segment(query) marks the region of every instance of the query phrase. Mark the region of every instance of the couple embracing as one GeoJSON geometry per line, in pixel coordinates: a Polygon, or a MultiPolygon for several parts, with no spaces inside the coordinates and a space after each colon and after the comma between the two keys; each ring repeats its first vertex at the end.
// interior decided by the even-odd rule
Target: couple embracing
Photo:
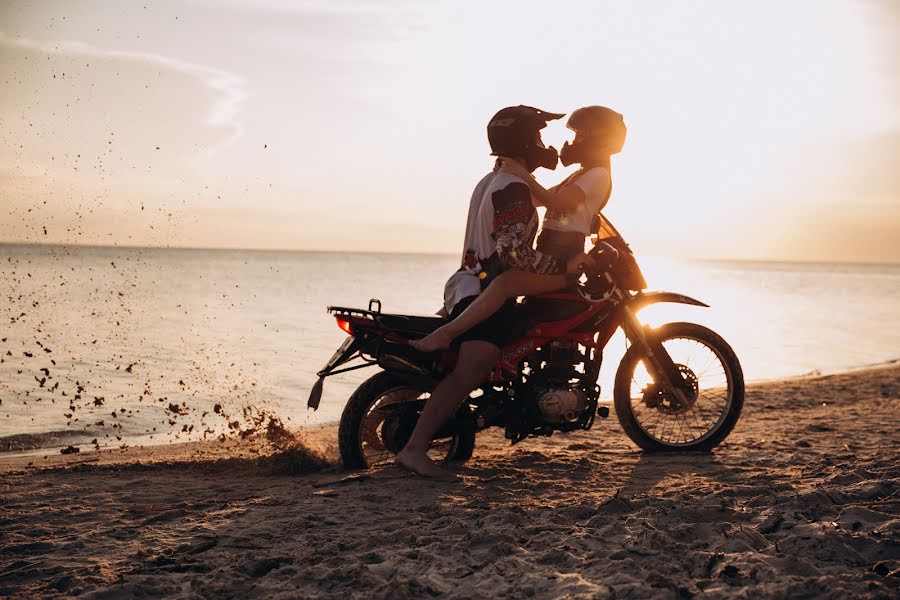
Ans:
{"type": "Polygon", "coordinates": [[[450,322],[424,338],[410,343],[420,351],[429,352],[460,343],[457,367],[433,390],[411,437],[396,459],[400,466],[425,477],[446,477],[446,473],[426,455],[433,436],[473,391],[483,384],[501,353],[501,348],[523,334],[517,316],[516,297],[554,291],[577,279],[584,268],[591,266],[592,258],[583,252],[594,217],[607,203],[611,190],[610,156],[621,151],[627,132],[621,114],[602,106],[590,106],[573,111],[566,126],[576,133],[572,144],[566,143],[560,152],[544,146],[540,132],[548,122],[565,116],[522,105],[501,109],[488,123],[487,132],[492,154],[498,157],[496,167],[477,184],[470,201],[461,268],[451,276],[445,287],[443,309],[450,322]],[[557,186],[546,190],[531,174],[539,167],[554,169],[558,160],[565,166],[578,163],[581,168],[557,186]],[[547,207],[536,249],[533,245],[538,230],[537,206],[547,207]]]}

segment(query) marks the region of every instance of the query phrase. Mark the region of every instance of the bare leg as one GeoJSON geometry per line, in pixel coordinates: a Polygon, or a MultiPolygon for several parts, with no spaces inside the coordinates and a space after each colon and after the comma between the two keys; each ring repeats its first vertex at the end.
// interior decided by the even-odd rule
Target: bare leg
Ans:
{"type": "Polygon", "coordinates": [[[432,461],[427,454],[433,436],[440,428],[457,410],[470,393],[485,381],[500,354],[500,349],[491,343],[482,341],[467,341],[461,345],[457,366],[435,389],[426,404],[409,441],[397,456],[395,461],[398,465],[419,475],[427,477],[447,477],[446,471],[432,461]]]}
{"type": "Polygon", "coordinates": [[[511,270],[500,275],[455,319],[437,329],[421,339],[409,341],[411,346],[423,352],[431,352],[449,347],[454,339],[497,312],[508,299],[523,295],[530,295],[548,292],[566,286],[566,279],[565,275],[541,275],[518,270],[511,270]]]}
{"type": "Polygon", "coordinates": [[[503,281],[507,274],[503,273],[493,282],[455,319],[437,329],[419,340],[411,340],[410,345],[421,352],[432,352],[440,349],[449,348],[453,339],[493,314],[511,297],[514,292],[509,284],[509,280],[503,281]]]}

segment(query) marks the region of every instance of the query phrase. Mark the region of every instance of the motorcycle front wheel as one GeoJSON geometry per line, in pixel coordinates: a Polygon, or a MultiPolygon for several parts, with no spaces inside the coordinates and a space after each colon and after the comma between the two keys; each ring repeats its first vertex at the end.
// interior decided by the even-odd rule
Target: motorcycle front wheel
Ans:
{"type": "MultiPolygon", "coordinates": [[[[380,372],[367,380],[351,395],[343,412],[338,431],[339,448],[344,467],[350,469],[363,469],[391,464],[410,436],[418,418],[420,401],[428,398],[432,390],[421,386],[414,386],[387,372],[380,372]]],[[[435,462],[450,461],[466,461],[471,457],[475,442],[475,428],[465,428],[449,435],[436,437],[432,442],[428,454],[435,462]]]]}
{"type": "Polygon", "coordinates": [[[646,359],[637,345],[631,345],[617,369],[614,390],[614,404],[618,420],[627,434],[638,446],[647,451],[708,451],[719,445],[733,429],[739,419],[744,399],[744,383],[742,369],[734,352],[724,339],[711,330],[698,324],[679,322],[663,325],[652,332],[662,344],[691,389],[679,397],[666,390],[650,373],[646,359]]]}

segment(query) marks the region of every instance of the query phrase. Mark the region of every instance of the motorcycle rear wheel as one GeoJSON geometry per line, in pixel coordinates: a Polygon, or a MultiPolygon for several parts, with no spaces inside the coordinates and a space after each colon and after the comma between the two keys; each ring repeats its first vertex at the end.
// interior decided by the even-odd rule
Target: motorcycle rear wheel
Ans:
{"type": "MultiPolygon", "coordinates": [[[[350,469],[363,469],[390,464],[402,446],[391,439],[397,435],[390,430],[402,427],[408,431],[410,423],[400,423],[400,418],[396,417],[385,407],[391,404],[421,398],[429,394],[432,389],[420,389],[405,382],[388,372],[380,372],[369,378],[351,395],[342,414],[338,434],[339,448],[344,467],[350,469]]],[[[471,428],[456,433],[452,436],[433,440],[428,454],[434,461],[466,461],[471,457],[475,443],[475,429],[471,428]]]]}
{"type": "Polygon", "coordinates": [[[618,420],[629,437],[645,451],[708,451],[719,445],[731,432],[739,419],[744,399],[744,383],[742,369],[734,352],[724,339],[708,328],[693,323],[677,322],[663,325],[653,331],[686,379],[694,387],[687,406],[682,406],[678,400],[661,392],[649,373],[638,345],[632,345],[623,358],[617,371],[614,389],[614,404],[618,420]]]}

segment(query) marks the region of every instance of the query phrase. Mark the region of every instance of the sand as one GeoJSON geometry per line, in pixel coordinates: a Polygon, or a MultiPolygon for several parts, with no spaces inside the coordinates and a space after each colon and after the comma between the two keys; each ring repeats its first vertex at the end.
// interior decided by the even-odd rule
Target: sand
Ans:
{"type": "Polygon", "coordinates": [[[334,429],[323,429],[311,436],[325,445],[325,462],[297,449],[275,457],[258,458],[240,444],[220,448],[184,446],[119,454],[57,456],[52,459],[7,459],[0,467],[0,596],[116,598],[124,597],[409,598],[535,597],[540,598],[897,598],[900,593],[900,367],[896,365],[841,374],[751,385],[742,419],[726,443],[712,454],[643,455],[629,442],[613,417],[597,423],[593,431],[529,440],[511,448],[499,433],[480,435],[474,458],[458,470],[461,483],[424,482],[391,468],[369,473],[348,473],[330,464],[334,429]]]}

